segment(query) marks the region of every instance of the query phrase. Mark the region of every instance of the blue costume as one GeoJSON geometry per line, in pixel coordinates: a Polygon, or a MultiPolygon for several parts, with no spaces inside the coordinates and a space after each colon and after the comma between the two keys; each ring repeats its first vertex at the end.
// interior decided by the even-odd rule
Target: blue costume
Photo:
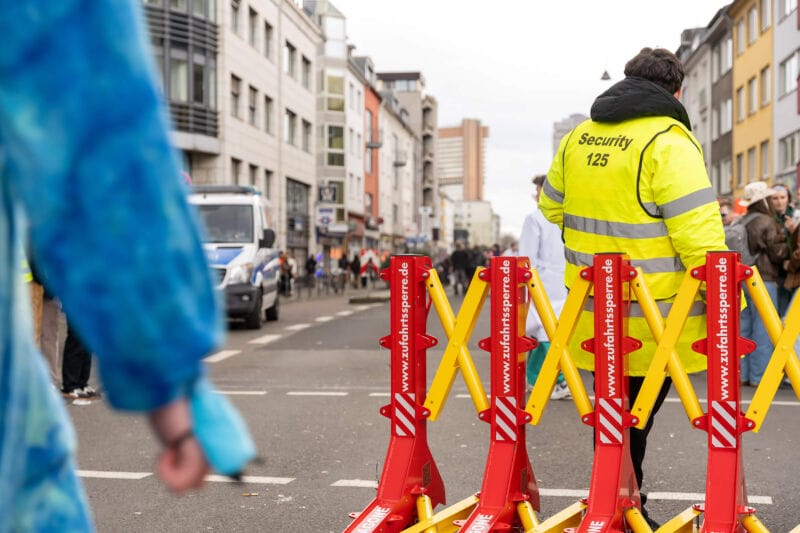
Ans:
{"type": "Polygon", "coordinates": [[[2,0],[0,63],[0,531],[92,531],[91,519],[74,465],[75,436],[62,401],[51,384],[43,360],[33,345],[29,294],[21,276],[22,242],[28,239],[39,268],[84,341],[98,357],[107,400],[117,409],[146,412],[183,396],[189,396],[196,436],[213,468],[223,474],[237,474],[255,455],[255,448],[240,417],[225,399],[212,391],[204,375],[202,358],[223,340],[222,322],[193,212],[188,208],[160,99],[137,0],[2,0]]]}

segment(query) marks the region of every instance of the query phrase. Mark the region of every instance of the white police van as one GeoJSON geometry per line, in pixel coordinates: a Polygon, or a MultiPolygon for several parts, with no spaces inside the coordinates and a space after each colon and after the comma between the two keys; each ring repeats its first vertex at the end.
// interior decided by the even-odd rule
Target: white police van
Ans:
{"type": "Polygon", "coordinates": [[[189,201],[198,209],[205,226],[205,248],[209,262],[216,276],[217,289],[223,290],[228,317],[244,319],[245,326],[250,329],[260,329],[264,318],[268,320],[277,320],[279,315],[278,283],[279,279],[279,252],[273,248],[275,233],[270,227],[270,204],[254,187],[229,185],[198,185],[192,187],[189,201]]]}

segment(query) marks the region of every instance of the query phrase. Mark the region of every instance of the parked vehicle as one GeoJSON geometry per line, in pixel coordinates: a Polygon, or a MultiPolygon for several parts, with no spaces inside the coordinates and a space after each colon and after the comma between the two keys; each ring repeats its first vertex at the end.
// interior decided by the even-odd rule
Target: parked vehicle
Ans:
{"type": "Polygon", "coordinates": [[[254,187],[226,185],[201,185],[192,187],[189,201],[196,206],[205,226],[205,246],[209,262],[215,273],[218,290],[223,290],[227,313],[230,318],[243,319],[246,327],[252,329],[261,329],[262,320],[277,320],[279,316],[279,298],[278,294],[279,268],[278,250],[274,249],[275,233],[270,227],[270,204],[254,187]]]}

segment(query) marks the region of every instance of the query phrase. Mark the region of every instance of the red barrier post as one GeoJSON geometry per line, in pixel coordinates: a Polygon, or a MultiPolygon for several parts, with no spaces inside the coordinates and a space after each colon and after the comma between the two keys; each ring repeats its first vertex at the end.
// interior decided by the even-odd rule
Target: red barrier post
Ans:
{"type": "Polygon", "coordinates": [[[391,256],[389,268],[381,272],[381,277],[390,282],[390,334],[380,339],[380,345],[391,350],[391,403],[381,408],[381,414],[391,419],[391,433],[389,445],[375,500],[356,517],[345,533],[398,532],[418,522],[416,503],[419,495],[429,496],[432,508],[445,502],[444,484],[428,447],[426,419],[430,411],[423,407],[426,394],[426,350],[436,344],[436,339],[426,334],[426,324],[429,309],[425,284],[432,266],[429,257],[413,255],[391,256]]]}
{"type": "Polygon", "coordinates": [[[532,338],[524,336],[528,294],[526,288],[526,283],[530,277],[529,264],[526,258],[503,256],[492,258],[490,268],[481,273],[482,279],[491,283],[491,336],[478,342],[480,347],[491,352],[491,379],[490,408],[480,413],[479,418],[491,424],[491,441],[478,505],[469,516],[460,531],[464,533],[473,533],[509,530],[522,525],[516,508],[519,503],[527,501],[538,511],[540,507],[538,489],[526,448],[525,430],[531,416],[524,411],[525,375],[526,353],[536,345],[532,338]]]}
{"type": "Polygon", "coordinates": [[[740,403],[739,373],[739,356],[756,348],[753,342],[739,336],[740,282],[752,276],[752,268],[740,264],[737,252],[712,252],[707,254],[706,264],[692,270],[692,276],[706,282],[707,318],[707,337],[694,343],[693,350],[707,355],[708,413],[693,420],[694,426],[708,432],[707,480],[702,533],[738,533],[744,530],[739,516],[755,512],[747,504],[741,444],[741,434],[752,429],[756,425],[742,414],[740,403]]]}
{"type": "Polygon", "coordinates": [[[583,270],[580,276],[592,280],[594,288],[594,338],[584,341],[581,347],[595,355],[595,411],[581,418],[583,422],[594,427],[595,452],[586,513],[576,531],[580,533],[626,532],[623,517],[625,509],[641,506],[638,486],[633,469],[630,451],[629,431],[639,420],[630,413],[626,354],[641,347],[641,342],[626,336],[626,311],[630,300],[626,284],[637,275],[623,254],[596,254],[592,266],[583,270]]]}

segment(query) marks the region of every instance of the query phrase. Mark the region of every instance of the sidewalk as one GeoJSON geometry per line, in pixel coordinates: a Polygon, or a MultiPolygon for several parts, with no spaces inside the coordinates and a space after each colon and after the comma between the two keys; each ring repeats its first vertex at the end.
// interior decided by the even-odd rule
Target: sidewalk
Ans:
{"type": "Polygon", "coordinates": [[[343,291],[336,292],[330,288],[326,289],[308,288],[307,287],[297,288],[290,297],[280,296],[281,300],[281,305],[288,305],[295,302],[308,301],[340,299],[344,299],[350,304],[381,303],[388,302],[390,298],[389,289],[384,282],[380,281],[365,288],[360,287],[357,289],[350,287],[343,291]]]}

